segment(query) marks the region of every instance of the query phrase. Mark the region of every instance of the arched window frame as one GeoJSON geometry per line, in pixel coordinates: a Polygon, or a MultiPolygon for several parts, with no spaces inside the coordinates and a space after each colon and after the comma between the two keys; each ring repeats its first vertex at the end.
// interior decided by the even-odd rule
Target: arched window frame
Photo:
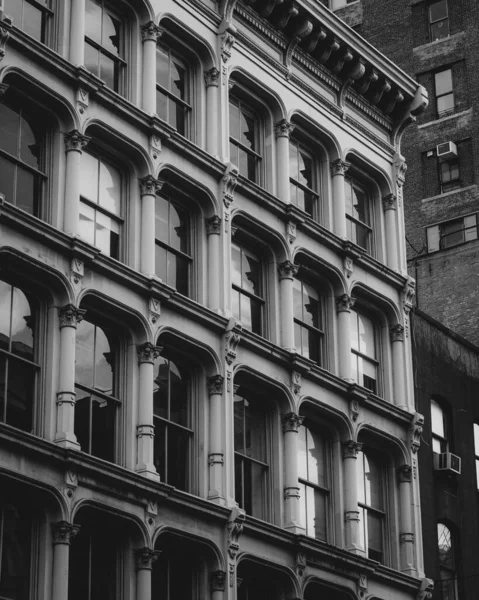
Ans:
{"type": "Polygon", "coordinates": [[[353,171],[346,176],[345,181],[346,210],[347,230],[347,238],[361,247],[369,254],[374,255],[375,246],[374,233],[374,229],[375,223],[373,205],[373,196],[370,189],[365,185],[353,171]],[[354,198],[358,199],[359,195],[362,197],[362,204],[361,210],[355,209],[354,198]]]}
{"type": "Polygon", "coordinates": [[[439,597],[443,600],[458,600],[458,594],[456,560],[456,537],[449,526],[442,522],[437,522],[437,543],[439,574],[439,581],[437,582],[439,590],[439,597]]]}
{"type": "Polygon", "coordinates": [[[377,396],[381,396],[384,392],[384,380],[382,370],[384,362],[380,323],[377,315],[359,300],[351,311],[351,345],[352,377],[356,380],[358,384],[368,389],[377,396]],[[362,343],[360,326],[366,323],[370,324],[368,337],[365,347],[362,343]],[[368,368],[369,375],[365,374],[364,364],[368,368]],[[375,378],[371,376],[374,372],[375,378]]]}

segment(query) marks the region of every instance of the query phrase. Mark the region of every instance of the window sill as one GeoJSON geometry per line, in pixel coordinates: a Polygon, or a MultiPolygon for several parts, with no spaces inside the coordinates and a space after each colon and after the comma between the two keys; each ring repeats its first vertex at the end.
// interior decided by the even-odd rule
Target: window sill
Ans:
{"type": "MultiPolygon", "coordinates": [[[[469,191],[476,190],[478,186],[475,184],[470,186],[458,188],[454,190],[430,197],[422,199],[421,202],[423,203],[430,202],[443,199],[452,195],[462,193],[469,191]]],[[[428,227],[430,226],[432,225],[428,225],[428,227]]]]}
{"type": "Polygon", "coordinates": [[[462,117],[466,115],[472,115],[472,109],[469,109],[440,118],[418,125],[418,129],[424,129],[433,126],[437,125],[441,125],[446,122],[462,117]]]}
{"type": "Polygon", "coordinates": [[[453,45],[460,38],[465,36],[465,32],[463,31],[450,35],[448,37],[442,38],[438,40],[432,41],[422,45],[413,48],[413,54],[420,54],[424,50],[445,44],[452,41],[453,45]]]}

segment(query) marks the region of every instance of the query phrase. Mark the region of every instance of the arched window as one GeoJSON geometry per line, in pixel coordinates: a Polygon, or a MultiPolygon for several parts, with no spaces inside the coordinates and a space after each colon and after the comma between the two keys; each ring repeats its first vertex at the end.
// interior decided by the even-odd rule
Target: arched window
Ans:
{"type": "Polygon", "coordinates": [[[35,359],[35,314],[31,309],[29,301],[22,291],[0,280],[0,421],[26,431],[32,431],[33,425],[33,411],[36,386],[36,379],[40,369],[35,359]]]}
{"type": "Polygon", "coordinates": [[[271,436],[269,414],[264,402],[249,390],[241,385],[236,391],[234,398],[234,438],[235,460],[235,496],[239,506],[245,510],[247,514],[265,520],[269,519],[270,509],[270,468],[271,454],[270,450],[271,436]]]}
{"type": "Polygon", "coordinates": [[[2,133],[0,137],[0,193],[4,194],[7,201],[35,216],[41,216],[42,211],[41,202],[46,182],[46,176],[44,172],[45,155],[45,115],[31,104],[26,103],[25,98],[13,90],[8,90],[0,105],[0,129],[2,133]]]}
{"type": "Polygon", "coordinates": [[[317,152],[312,150],[296,136],[290,140],[289,149],[290,183],[291,203],[307,213],[311,217],[318,221],[320,220],[320,196],[319,192],[321,185],[320,163],[317,156],[317,152]]]}
{"type": "Polygon", "coordinates": [[[378,328],[375,321],[371,318],[370,314],[364,312],[359,308],[351,311],[351,344],[352,376],[355,381],[375,394],[380,394],[379,383],[379,341],[378,328]]]}
{"type": "Polygon", "coordinates": [[[264,289],[265,285],[262,261],[259,250],[242,232],[238,231],[232,244],[232,281],[233,285],[232,296],[232,308],[234,316],[240,321],[245,328],[260,335],[264,335],[264,314],[265,308],[264,289]]]}
{"type": "Polygon", "coordinates": [[[367,188],[355,179],[348,177],[345,180],[346,213],[347,225],[347,237],[356,244],[365,249],[368,253],[372,253],[372,229],[373,223],[372,204],[370,194],[367,188]]]}
{"type": "Polygon", "coordinates": [[[325,308],[324,295],[320,292],[318,287],[303,279],[294,278],[294,302],[295,344],[297,352],[319,364],[324,367],[325,339],[325,308]]]}
{"type": "Polygon", "coordinates": [[[116,457],[116,449],[117,443],[116,434],[117,414],[119,406],[117,369],[118,359],[118,348],[110,341],[115,339],[112,333],[94,323],[84,319],[78,326],[76,336],[76,355],[75,376],[76,392],[75,415],[75,434],[83,451],[108,461],[114,461],[116,457]]]}
{"type": "Polygon", "coordinates": [[[156,468],[162,481],[183,490],[189,490],[191,475],[190,471],[193,434],[191,408],[191,382],[186,369],[178,361],[174,362],[165,356],[160,356],[155,360],[154,371],[154,423],[155,427],[154,450],[154,459],[156,468]]]}
{"type": "Polygon", "coordinates": [[[106,86],[117,92],[122,92],[125,85],[124,81],[126,40],[125,24],[121,16],[113,10],[113,4],[102,0],[86,0],[85,31],[85,67],[105,82],[106,86]]]}
{"type": "Polygon", "coordinates": [[[437,523],[438,547],[438,553],[440,580],[438,586],[441,600],[457,600],[457,584],[456,561],[454,544],[454,540],[450,529],[443,523],[437,523]]]}
{"type": "Polygon", "coordinates": [[[46,43],[47,41],[49,22],[53,16],[52,7],[52,0],[4,0],[4,12],[13,19],[13,24],[40,42],[46,43]]]}
{"type": "Polygon", "coordinates": [[[386,514],[386,483],[383,464],[379,455],[371,450],[367,449],[358,453],[357,459],[358,471],[358,495],[360,514],[360,529],[361,545],[366,551],[369,558],[384,563],[385,559],[385,536],[386,514]]]}
{"type": "Polygon", "coordinates": [[[331,488],[330,451],[328,441],[323,432],[307,423],[299,428],[298,451],[298,475],[300,484],[301,522],[305,527],[307,535],[322,540],[327,541],[329,537],[330,499],[331,488]]]}
{"type": "Polygon", "coordinates": [[[230,161],[237,166],[240,174],[255,183],[261,185],[263,177],[262,170],[263,170],[264,134],[262,124],[258,110],[254,107],[242,96],[240,88],[236,85],[234,94],[230,95],[229,106],[229,121],[230,161]]]}
{"type": "Polygon", "coordinates": [[[445,412],[440,404],[435,400],[431,398],[431,423],[432,445],[432,449],[434,453],[444,453],[449,451],[448,432],[448,425],[445,412]]]}

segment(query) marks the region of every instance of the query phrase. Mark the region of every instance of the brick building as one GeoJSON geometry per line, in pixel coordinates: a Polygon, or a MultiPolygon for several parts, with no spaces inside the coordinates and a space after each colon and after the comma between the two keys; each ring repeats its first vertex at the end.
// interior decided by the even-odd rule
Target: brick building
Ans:
{"type": "Polygon", "coordinates": [[[403,127],[427,105],[425,90],[319,3],[214,2],[210,0],[2,0],[0,22],[0,598],[11,600],[204,600],[314,600],[414,600],[427,598],[431,583],[424,575],[417,457],[420,418],[415,412],[408,319],[413,285],[407,272],[401,197],[405,164],[398,152],[403,127]]]}
{"type": "Polygon", "coordinates": [[[431,101],[427,109],[417,119],[417,125],[409,128],[403,137],[402,152],[408,164],[408,175],[404,191],[408,256],[410,273],[417,281],[417,304],[419,308],[475,344],[479,344],[479,324],[476,299],[479,292],[479,252],[478,229],[479,196],[477,184],[479,176],[479,114],[478,108],[479,84],[476,68],[479,58],[479,4],[473,0],[443,0],[435,1],[413,0],[360,0],[338,8],[337,12],[366,38],[426,87],[431,101]]]}

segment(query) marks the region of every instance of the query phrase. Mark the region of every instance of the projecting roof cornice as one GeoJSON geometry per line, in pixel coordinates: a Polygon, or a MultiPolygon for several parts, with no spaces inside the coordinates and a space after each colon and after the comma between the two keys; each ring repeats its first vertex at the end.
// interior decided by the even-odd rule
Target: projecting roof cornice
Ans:
{"type": "MultiPolygon", "coordinates": [[[[328,70],[343,83],[338,98],[338,105],[343,106],[349,90],[353,90],[391,119],[396,130],[403,121],[422,112],[428,103],[427,91],[421,86],[318,1],[304,0],[243,0],[242,4],[250,7],[258,18],[258,27],[265,20],[276,30],[286,37],[289,43],[285,58],[286,65],[291,62],[294,48],[300,49],[328,70]]],[[[223,30],[230,28],[234,31],[233,14],[238,0],[223,0],[220,6],[223,30]]]]}

